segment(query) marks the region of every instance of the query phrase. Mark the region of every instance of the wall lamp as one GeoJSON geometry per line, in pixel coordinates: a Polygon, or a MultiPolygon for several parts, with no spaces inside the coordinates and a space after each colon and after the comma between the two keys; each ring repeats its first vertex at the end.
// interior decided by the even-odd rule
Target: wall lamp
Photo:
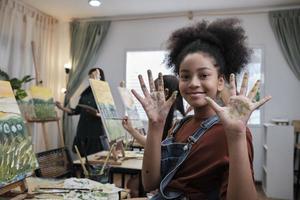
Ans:
{"type": "Polygon", "coordinates": [[[66,63],[65,65],[64,63],[64,66],[66,74],[69,74],[71,68],[71,64],[70,63],[66,63]]]}
{"type": "Polygon", "coordinates": [[[102,3],[98,0],[89,0],[89,5],[95,7],[99,7],[101,4],[102,3]]]}

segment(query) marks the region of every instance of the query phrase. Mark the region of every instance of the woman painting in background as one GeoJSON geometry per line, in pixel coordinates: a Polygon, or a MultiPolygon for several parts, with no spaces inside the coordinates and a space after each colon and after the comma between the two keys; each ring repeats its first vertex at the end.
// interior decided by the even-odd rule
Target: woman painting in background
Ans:
{"type": "MultiPolygon", "coordinates": [[[[177,120],[179,120],[185,116],[184,106],[183,104],[183,100],[180,94],[179,93],[174,103],[171,107],[166,119],[166,124],[165,122],[162,138],[163,141],[167,136],[169,131],[173,125],[177,120]]],[[[176,76],[172,75],[164,75],[163,78],[164,85],[165,91],[165,96],[166,100],[169,98],[174,91],[178,91],[178,79],[176,76]]],[[[128,117],[123,117],[125,118],[121,121],[123,126],[137,141],[139,143],[143,146],[146,144],[146,136],[142,135],[138,130],[133,127],[131,121],[128,117]]],[[[157,78],[154,82],[154,83],[157,88],[158,85],[158,80],[157,78]]]]}
{"type": "MultiPolygon", "coordinates": [[[[69,115],[80,115],[79,122],[78,122],[76,135],[73,142],[73,152],[75,152],[74,145],[78,147],[80,154],[84,156],[98,152],[107,148],[102,145],[104,144],[101,139],[105,134],[105,130],[104,130],[100,115],[97,110],[97,106],[93,95],[91,87],[89,86],[81,93],[80,98],[78,104],[75,109],[63,107],[60,102],[56,102],[56,106],[60,109],[65,112],[69,115]],[[96,110],[87,109],[81,106],[81,105],[88,106],[96,110]]],[[[105,81],[104,71],[100,68],[91,68],[88,73],[89,78],[99,80],[105,81]]]]}

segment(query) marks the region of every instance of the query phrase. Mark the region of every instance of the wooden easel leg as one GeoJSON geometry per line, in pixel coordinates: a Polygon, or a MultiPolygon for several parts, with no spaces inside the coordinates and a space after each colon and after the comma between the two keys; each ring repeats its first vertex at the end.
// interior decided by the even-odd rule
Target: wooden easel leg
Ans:
{"type": "Polygon", "coordinates": [[[115,143],[111,144],[110,145],[110,151],[112,156],[115,161],[117,161],[119,157],[118,155],[118,151],[117,151],[115,143]]]}
{"type": "Polygon", "coordinates": [[[43,133],[45,145],[46,150],[50,149],[49,148],[49,145],[47,137],[48,134],[47,133],[46,124],[43,122],[41,123],[42,127],[43,133]]]}
{"type": "Polygon", "coordinates": [[[116,142],[110,143],[110,147],[114,146],[113,147],[112,151],[112,155],[114,159],[114,160],[118,160],[120,156],[119,155],[119,151],[121,151],[121,157],[124,158],[125,158],[125,149],[123,143],[123,141],[120,141],[116,142]]]}
{"type": "Polygon", "coordinates": [[[124,146],[123,141],[119,141],[118,144],[120,145],[118,145],[121,151],[123,159],[124,157],[125,159],[125,150],[124,146]]]}
{"type": "Polygon", "coordinates": [[[58,132],[60,136],[60,139],[61,147],[64,147],[65,145],[63,136],[61,131],[60,126],[59,120],[57,120],[58,132]]]}

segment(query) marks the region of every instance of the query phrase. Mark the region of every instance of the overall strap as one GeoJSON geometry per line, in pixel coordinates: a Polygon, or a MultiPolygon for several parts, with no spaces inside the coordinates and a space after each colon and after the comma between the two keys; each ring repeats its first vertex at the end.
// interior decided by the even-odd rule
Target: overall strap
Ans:
{"type": "Polygon", "coordinates": [[[183,124],[193,117],[192,115],[187,115],[189,116],[186,116],[176,123],[170,135],[175,136],[175,135],[178,131],[183,125],[183,124]]]}
{"type": "Polygon", "coordinates": [[[188,143],[195,144],[193,143],[197,142],[200,138],[206,131],[207,130],[217,123],[219,122],[219,117],[216,115],[215,115],[211,117],[202,122],[200,126],[195,132],[193,135],[189,136],[188,141],[188,143]]]}

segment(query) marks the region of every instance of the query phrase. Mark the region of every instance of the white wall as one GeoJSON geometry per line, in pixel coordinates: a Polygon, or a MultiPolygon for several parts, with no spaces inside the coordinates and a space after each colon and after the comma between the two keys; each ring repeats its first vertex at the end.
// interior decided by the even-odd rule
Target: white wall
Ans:
{"type": "MultiPolygon", "coordinates": [[[[159,19],[124,21],[113,21],[100,54],[98,64],[104,69],[107,80],[110,84],[118,109],[123,110],[122,104],[115,88],[116,88],[121,80],[125,80],[125,65],[126,61],[125,54],[126,50],[155,50],[164,49],[165,43],[171,32],[178,28],[185,26],[201,19],[213,20],[214,18],[235,17],[227,15],[225,16],[207,16],[195,17],[192,21],[182,17],[178,17],[159,19]]],[[[277,118],[300,119],[300,108],[299,104],[300,94],[299,90],[300,86],[300,82],[297,80],[287,64],[276,41],[269,23],[267,13],[259,14],[237,15],[235,16],[241,19],[244,27],[249,38],[249,44],[252,46],[258,46],[264,48],[264,83],[263,87],[265,94],[272,95],[273,99],[268,104],[264,106],[262,118],[264,122],[268,122],[273,118],[277,118]]],[[[254,161],[255,175],[255,180],[261,180],[262,160],[262,152],[261,135],[263,132],[263,126],[252,127],[255,155],[254,161]]]]}

